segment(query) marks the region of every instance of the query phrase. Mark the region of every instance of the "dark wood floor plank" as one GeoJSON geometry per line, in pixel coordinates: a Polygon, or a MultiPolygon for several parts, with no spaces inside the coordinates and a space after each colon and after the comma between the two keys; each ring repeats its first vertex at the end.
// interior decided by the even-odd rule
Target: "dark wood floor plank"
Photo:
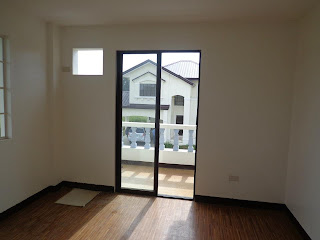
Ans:
{"type": "Polygon", "coordinates": [[[258,209],[219,205],[172,199],[138,196],[125,194],[101,193],[84,208],[55,204],[54,202],[68,192],[71,188],[63,188],[57,192],[49,193],[6,219],[0,222],[0,239],[6,240],[43,239],[50,240],[77,239],[136,239],[140,240],[147,239],[163,239],[168,240],[177,239],[181,240],[191,239],[236,240],[298,240],[302,239],[292,223],[285,213],[279,210],[258,209]]]}

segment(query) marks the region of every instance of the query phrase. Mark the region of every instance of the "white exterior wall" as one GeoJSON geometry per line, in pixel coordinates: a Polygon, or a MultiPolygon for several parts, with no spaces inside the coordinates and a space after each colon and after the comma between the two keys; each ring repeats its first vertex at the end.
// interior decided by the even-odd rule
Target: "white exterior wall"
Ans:
{"type": "Polygon", "coordinates": [[[140,83],[156,84],[156,78],[155,76],[151,74],[147,74],[143,76],[140,76],[147,72],[150,72],[156,75],[156,66],[150,63],[148,63],[124,75],[124,77],[128,77],[130,81],[130,104],[155,104],[155,97],[140,97],[140,83]],[[134,78],[140,77],[137,79],[134,78]],[[131,80],[135,79],[134,81],[131,80]]]}
{"type": "Polygon", "coordinates": [[[196,125],[197,116],[198,100],[198,92],[199,82],[200,81],[196,80],[192,82],[196,85],[191,89],[191,96],[190,117],[189,124],[194,125],[196,125]]]}
{"type": "Polygon", "coordinates": [[[143,116],[148,117],[155,118],[155,109],[141,109],[127,108],[123,108],[122,111],[122,115],[123,117],[136,116],[143,116]]]}
{"type": "MultiPolygon", "coordinates": [[[[173,151],[172,149],[165,149],[160,151],[159,152],[159,163],[175,164],[186,165],[194,166],[195,164],[195,151],[191,152],[189,152],[186,150],[173,151]]],[[[134,161],[149,162],[154,162],[154,149],[153,147],[149,149],[144,149],[144,147],[131,148],[128,146],[123,146],[122,151],[122,160],[134,161]]]]}

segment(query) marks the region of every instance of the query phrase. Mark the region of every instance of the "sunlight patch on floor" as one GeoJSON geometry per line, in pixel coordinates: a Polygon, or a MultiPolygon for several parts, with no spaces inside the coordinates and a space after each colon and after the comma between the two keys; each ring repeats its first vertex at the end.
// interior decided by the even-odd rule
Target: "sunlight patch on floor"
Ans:
{"type": "MultiPolygon", "coordinates": [[[[160,166],[158,176],[159,180],[158,185],[158,194],[163,195],[175,196],[182,197],[188,197],[192,198],[194,189],[194,170],[171,168],[161,168],[160,166]]],[[[154,167],[149,166],[133,165],[123,164],[122,181],[122,187],[130,189],[153,190],[154,180],[153,173],[154,175],[154,167]],[[133,172],[135,174],[130,174],[133,172]]]]}
{"type": "Polygon", "coordinates": [[[167,174],[158,174],[158,179],[159,181],[163,181],[165,179],[166,175],[167,174]]]}
{"type": "Polygon", "coordinates": [[[186,183],[192,183],[193,185],[194,181],[194,177],[188,177],[185,182],[186,183]]]}
{"type": "Polygon", "coordinates": [[[168,181],[173,182],[181,182],[182,180],[182,176],[172,175],[174,176],[171,176],[168,180],[168,181]]]}
{"type": "Polygon", "coordinates": [[[144,178],[144,179],[149,177],[151,174],[152,173],[143,172],[138,173],[135,177],[136,178],[144,178]]]}
{"type": "Polygon", "coordinates": [[[134,175],[135,172],[133,171],[123,171],[122,174],[123,177],[132,177],[130,176],[134,175]]]}

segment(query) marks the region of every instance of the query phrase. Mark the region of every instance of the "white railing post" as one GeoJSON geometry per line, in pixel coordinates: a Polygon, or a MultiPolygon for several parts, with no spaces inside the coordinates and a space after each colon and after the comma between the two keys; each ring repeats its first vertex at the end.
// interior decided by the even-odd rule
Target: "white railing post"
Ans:
{"type": "Polygon", "coordinates": [[[136,136],[136,131],[137,127],[132,127],[131,130],[132,128],[131,141],[131,148],[136,148],[137,146],[136,139],[137,141],[136,136]]]}
{"type": "Polygon", "coordinates": [[[151,143],[150,134],[150,128],[145,128],[145,135],[146,133],[145,138],[145,144],[144,148],[146,149],[150,149],[150,141],[151,143]]]}
{"type": "Polygon", "coordinates": [[[160,128],[159,131],[160,134],[159,139],[159,150],[164,150],[165,147],[164,142],[164,133],[165,129],[164,128],[160,128]]]}
{"type": "Polygon", "coordinates": [[[194,148],[193,150],[193,136],[194,130],[189,130],[189,134],[188,147],[188,152],[193,152],[194,148]]]}
{"type": "MultiPolygon", "coordinates": [[[[169,133],[172,129],[174,132],[174,142],[173,151],[182,151],[179,148],[179,128],[189,132],[189,135],[185,134],[186,140],[188,145],[187,152],[194,152],[193,144],[195,143],[194,134],[196,130],[196,125],[182,125],[176,124],[160,123],[159,136],[159,150],[165,150],[165,131],[166,129],[169,133]]],[[[155,128],[155,123],[133,122],[122,122],[122,126],[126,128],[122,130],[122,135],[123,133],[127,127],[131,127],[130,138],[131,143],[129,148],[137,148],[137,131],[136,133],[137,128],[144,128],[146,133],[145,138],[145,144],[144,149],[151,149],[151,129],[155,128]]],[[[123,134],[122,137],[122,145],[124,140],[123,134]]]]}
{"type": "Polygon", "coordinates": [[[179,129],[174,129],[174,142],[173,151],[179,151],[179,137],[178,132],[179,134],[179,129]]]}

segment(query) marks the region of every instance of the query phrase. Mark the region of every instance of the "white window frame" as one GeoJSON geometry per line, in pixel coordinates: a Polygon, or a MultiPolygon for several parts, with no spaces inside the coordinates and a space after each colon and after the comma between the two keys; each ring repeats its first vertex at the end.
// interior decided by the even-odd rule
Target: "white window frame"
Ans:
{"type": "Polygon", "coordinates": [[[8,120],[7,101],[7,75],[6,70],[7,72],[7,67],[8,61],[7,63],[6,46],[6,40],[7,40],[6,36],[0,35],[0,37],[2,40],[2,60],[0,60],[0,64],[1,62],[3,65],[3,87],[0,86],[0,89],[3,90],[4,96],[3,102],[4,106],[4,111],[2,114],[0,111],[0,116],[4,115],[4,127],[5,131],[4,136],[0,136],[0,140],[4,139],[8,139],[8,124],[7,118],[8,120]]]}

